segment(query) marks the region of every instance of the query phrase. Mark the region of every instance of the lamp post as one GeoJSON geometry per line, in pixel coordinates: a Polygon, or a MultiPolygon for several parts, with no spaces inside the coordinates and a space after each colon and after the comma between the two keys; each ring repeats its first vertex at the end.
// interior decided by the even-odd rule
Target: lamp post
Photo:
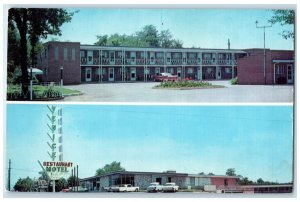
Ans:
{"type": "Polygon", "coordinates": [[[256,23],[256,28],[263,28],[264,32],[264,57],[263,55],[264,63],[264,83],[266,86],[266,58],[265,43],[265,28],[269,28],[273,26],[268,25],[270,26],[258,26],[258,21],[254,22],[256,23]]]}
{"type": "Polygon", "coordinates": [[[61,79],[60,77],[61,81],[60,83],[61,87],[61,96],[63,96],[63,65],[60,66],[60,71],[61,79]]]}

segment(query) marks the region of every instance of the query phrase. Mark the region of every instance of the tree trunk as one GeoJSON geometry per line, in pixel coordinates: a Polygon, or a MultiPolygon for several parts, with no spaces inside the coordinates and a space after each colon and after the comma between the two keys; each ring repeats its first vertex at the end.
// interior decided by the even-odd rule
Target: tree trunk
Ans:
{"type": "Polygon", "coordinates": [[[27,50],[27,35],[26,37],[27,31],[27,9],[22,9],[21,16],[21,23],[17,25],[20,33],[20,58],[22,77],[21,76],[22,86],[22,91],[24,95],[26,95],[27,99],[29,96],[27,95],[28,93],[28,86],[29,82],[28,77],[28,68],[27,63],[28,59],[27,50]]]}

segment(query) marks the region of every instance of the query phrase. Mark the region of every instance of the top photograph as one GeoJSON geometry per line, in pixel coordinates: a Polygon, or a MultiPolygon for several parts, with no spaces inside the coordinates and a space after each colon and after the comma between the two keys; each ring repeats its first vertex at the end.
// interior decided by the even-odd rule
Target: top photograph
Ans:
{"type": "Polygon", "coordinates": [[[7,66],[6,97],[7,101],[43,101],[64,102],[173,103],[293,103],[295,85],[295,8],[261,8],[257,9],[231,8],[146,8],[46,8],[6,7],[8,24],[4,29],[7,34],[7,66]]]}

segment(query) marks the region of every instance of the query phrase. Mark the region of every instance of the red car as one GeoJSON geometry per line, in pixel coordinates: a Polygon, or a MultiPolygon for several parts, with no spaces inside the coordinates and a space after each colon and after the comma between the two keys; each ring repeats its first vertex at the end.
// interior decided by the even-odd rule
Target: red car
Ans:
{"type": "Polygon", "coordinates": [[[160,73],[160,74],[154,77],[154,81],[161,81],[159,82],[166,81],[176,81],[178,80],[178,76],[177,75],[173,75],[169,73],[160,73]]]}

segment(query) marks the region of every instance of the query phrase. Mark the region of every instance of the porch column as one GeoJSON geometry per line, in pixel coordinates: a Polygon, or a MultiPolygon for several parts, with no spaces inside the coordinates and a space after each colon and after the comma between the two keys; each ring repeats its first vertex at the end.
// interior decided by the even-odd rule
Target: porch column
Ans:
{"type": "Polygon", "coordinates": [[[216,69],[216,78],[217,80],[221,79],[221,73],[220,68],[217,64],[216,69]]]}
{"type": "Polygon", "coordinates": [[[100,54],[99,59],[100,57],[100,73],[99,71],[100,77],[100,81],[102,84],[103,80],[103,72],[102,59],[102,50],[100,50],[100,54]]]}
{"type": "Polygon", "coordinates": [[[201,64],[198,68],[198,80],[202,81],[202,66],[201,64]]]}
{"type": "Polygon", "coordinates": [[[232,78],[235,78],[235,69],[233,64],[232,67],[232,78]]]}

